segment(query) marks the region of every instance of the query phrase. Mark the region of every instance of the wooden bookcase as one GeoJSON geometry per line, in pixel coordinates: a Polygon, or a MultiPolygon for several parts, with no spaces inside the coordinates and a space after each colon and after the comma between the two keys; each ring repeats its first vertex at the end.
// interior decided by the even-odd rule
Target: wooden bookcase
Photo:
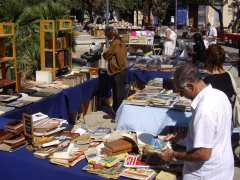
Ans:
{"type": "Polygon", "coordinates": [[[70,71],[72,67],[72,20],[41,20],[40,23],[40,51],[41,69],[51,71],[53,79],[55,79],[58,74],[62,74],[62,73],[70,71]]]}
{"type": "Polygon", "coordinates": [[[1,74],[0,83],[0,87],[4,90],[10,88],[14,88],[17,93],[20,90],[18,76],[16,61],[16,38],[15,27],[14,23],[8,22],[2,22],[4,23],[0,23],[0,68],[1,74]],[[9,74],[9,70],[11,70],[10,72],[9,74]]]}

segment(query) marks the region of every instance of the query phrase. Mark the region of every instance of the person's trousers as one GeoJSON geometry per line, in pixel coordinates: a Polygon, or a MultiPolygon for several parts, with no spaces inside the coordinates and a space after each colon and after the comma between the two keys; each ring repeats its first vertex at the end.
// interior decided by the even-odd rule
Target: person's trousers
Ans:
{"type": "Polygon", "coordinates": [[[127,69],[113,75],[112,78],[112,87],[113,99],[113,103],[112,107],[115,113],[119,107],[124,99],[126,99],[128,95],[128,71],[127,69]]]}

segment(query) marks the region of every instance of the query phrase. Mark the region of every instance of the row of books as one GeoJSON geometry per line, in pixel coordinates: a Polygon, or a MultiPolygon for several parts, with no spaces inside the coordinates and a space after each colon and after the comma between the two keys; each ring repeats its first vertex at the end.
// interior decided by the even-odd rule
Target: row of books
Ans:
{"type": "MultiPolygon", "coordinates": [[[[63,51],[58,51],[55,56],[56,62],[56,67],[60,68],[61,69],[65,68],[65,67],[70,65],[71,56],[71,52],[68,51],[70,50],[61,50],[63,51]]],[[[53,68],[53,53],[51,52],[45,52],[45,66],[48,68],[53,68]]]]}
{"type": "MultiPolygon", "coordinates": [[[[120,176],[135,179],[153,179],[157,176],[160,176],[157,173],[162,166],[164,165],[158,162],[162,162],[158,159],[154,162],[159,164],[152,164],[149,158],[147,162],[139,153],[139,149],[142,146],[148,145],[151,151],[158,150],[159,152],[167,148],[171,148],[170,144],[151,135],[146,133],[125,133],[113,132],[106,141],[98,146],[93,148],[89,148],[85,153],[86,158],[88,163],[82,170],[98,175],[105,178],[118,179],[120,176]],[[108,152],[111,151],[111,154],[108,152]]],[[[171,176],[176,178],[175,174],[169,174],[162,171],[161,176],[162,179],[162,174],[171,176]]]]}
{"type": "MultiPolygon", "coordinates": [[[[63,49],[71,47],[71,34],[66,34],[65,36],[61,37],[57,37],[56,40],[56,46],[55,44],[56,49],[63,49]]],[[[52,39],[49,39],[47,43],[47,47],[48,49],[52,49],[53,48],[53,44],[51,43],[53,43],[52,39]]]]}
{"type": "MultiPolygon", "coordinates": [[[[134,133],[118,132],[116,131],[112,132],[107,128],[98,128],[94,131],[90,133],[87,131],[80,131],[80,129],[76,129],[72,131],[66,131],[63,129],[59,129],[66,122],[63,120],[54,118],[50,118],[46,115],[42,113],[37,113],[30,116],[33,123],[33,133],[31,147],[29,144],[27,148],[32,151],[35,157],[43,159],[48,158],[49,162],[58,165],[66,167],[72,167],[82,160],[87,158],[88,165],[82,169],[88,172],[93,173],[106,178],[112,178],[116,179],[122,176],[137,179],[152,179],[157,176],[157,171],[153,168],[162,166],[161,165],[151,164],[150,161],[146,162],[139,153],[141,146],[146,145],[152,150],[162,151],[166,148],[171,148],[168,142],[166,142],[152,135],[145,133],[134,133]],[[90,134],[106,136],[101,140],[99,141],[93,138],[90,134]],[[112,154],[108,154],[110,150],[112,154]],[[58,129],[60,130],[57,131],[53,131],[58,129]]],[[[19,133],[18,137],[11,138],[9,134],[7,138],[3,139],[1,134],[0,149],[4,150],[6,147],[11,145],[11,150],[14,150],[14,148],[22,146],[26,144],[26,139],[23,134],[24,125],[22,121],[18,121],[7,124],[4,129],[14,134],[19,133]]]]}
{"type": "Polygon", "coordinates": [[[183,111],[191,111],[191,100],[184,97],[181,97],[179,94],[175,93],[171,90],[169,90],[163,89],[162,85],[163,83],[163,79],[161,78],[157,78],[148,82],[148,83],[144,89],[135,93],[126,100],[124,100],[124,104],[136,105],[141,106],[145,106],[164,107],[183,111]]]}

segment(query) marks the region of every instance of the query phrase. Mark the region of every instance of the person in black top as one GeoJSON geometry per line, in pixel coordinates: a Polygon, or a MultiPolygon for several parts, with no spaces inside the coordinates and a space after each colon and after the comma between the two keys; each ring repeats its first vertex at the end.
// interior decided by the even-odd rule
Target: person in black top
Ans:
{"type": "Polygon", "coordinates": [[[204,63],[206,58],[206,50],[202,36],[200,33],[195,33],[193,36],[193,40],[195,44],[193,47],[193,63],[197,65],[197,64],[202,63],[204,63]]]}
{"type": "Polygon", "coordinates": [[[225,53],[224,49],[220,46],[214,44],[209,46],[206,52],[207,58],[205,64],[205,70],[206,68],[208,74],[205,79],[204,78],[205,83],[210,84],[215,88],[220,90],[224,92],[228,97],[233,107],[234,101],[236,96],[234,91],[231,79],[228,73],[224,71],[223,64],[225,60],[225,53]]]}

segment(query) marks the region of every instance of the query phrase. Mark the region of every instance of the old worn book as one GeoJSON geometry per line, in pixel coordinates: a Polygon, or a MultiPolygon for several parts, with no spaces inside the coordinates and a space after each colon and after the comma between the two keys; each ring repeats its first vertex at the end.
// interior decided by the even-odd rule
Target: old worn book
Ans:
{"type": "Polygon", "coordinates": [[[10,139],[11,138],[15,136],[15,134],[11,132],[1,129],[0,130],[0,143],[4,140],[10,139]]]}
{"type": "Polygon", "coordinates": [[[154,170],[150,169],[140,169],[130,168],[126,168],[126,170],[125,168],[121,174],[121,176],[122,176],[134,179],[143,180],[150,180],[155,178],[156,174],[156,172],[154,170]]]}
{"type": "Polygon", "coordinates": [[[160,171],[160,173],[156,176],[156,180],[176,180],[177,179],[175,174],[168,172],[164,171],[160,171]]]}
{"type": "Polygon", "coordinates": [[[107,148],[112,149],[110,150],[114,153],[121,151],[123,151],[129,149],[133,149],[133,144],[129,142],[128,141],[123,139],[118,139],[120,140],[116,140],[111,142],[105,142],[104,144],[107,148]]]}
{"type": "Polygon", "coordinates": [[[13,107],[20,108],[27,105],[31,104],[33,102],[21,100],[17,100],[15,101],[14,101],[10,103],[7,104],[7,106],[13,107]]]}
{"type": "Polygon", "coordinates": [[[124,151],[120,151],[113,153],[115,152],[111,152],[113,151],[107,147],[105,147],[101,149],[101,153],[106,155],[109,156],[115,156],[120,154],[127,153],[132,151],[132,148],[123,150],[124,151]]]}
{"type": "Polygon", "coordinates": [[[9,107],[0,105],[0,115],[1,115],[7,112],[11,111],[15,109],[14,107],[9,107]]]}
{"type": "Polygon", "coordinates": [[[60,159],[50,159],[50,162],[54,164],[59,165],[66,167],[71,167],[75,165],[80,161],[86,158],[85,157],[84,155],[81,155],[77,157],[77,158],[72,161],[68,161],[60,159]]]}
{"type": "Polygon", "coordinates": [[[69,154],[69,152],[57,152],[53,153],[50,157],[50,162],[55,164],[60,165],[67,167],[69,167],[73,166],[80,161],[85,158],[85,156],[83,152],[84,151],[79,151],[73,154],[69,154]]]}
{"type": "Polygon", "coordinates": [[[90,173],[96,174],[104,178],[109,179],[118,179],[120,175],[120,174],[123,170],[124,169],[123,164],[124,163],[120,162],[118,163],[112,167],[111,168],[99,167],[94,166],[90,164],[89,164],[82,168],[82,170],[86,171],[90,173]]]}
{"type": "Polygon", "coordinates": [[[5,103],[10,102],[19,98],[18,96],[6,95],[0,95],[0,101],[3,102],[7,102],[5,103]]]}
{"type": "Polygon", "coordinates": [[[19,135],[21,136],[14,137],[10,139],[6,140],[3,140],[1,145],[0,143],[0,150],[5,151],[10,151],[10,152],[15,150],[20,147],[26,144],[26,140],[24,136],[23,135],[19,135]]]}
{"type": "Polygon", "coordinates": [[[9,123],[5,125],[5,129],[8,131],[12,132],[16,134],[19,134],[23,132],[23,125],[22,121],[16,120],[18,121],[14,121],[9,123]]]}

